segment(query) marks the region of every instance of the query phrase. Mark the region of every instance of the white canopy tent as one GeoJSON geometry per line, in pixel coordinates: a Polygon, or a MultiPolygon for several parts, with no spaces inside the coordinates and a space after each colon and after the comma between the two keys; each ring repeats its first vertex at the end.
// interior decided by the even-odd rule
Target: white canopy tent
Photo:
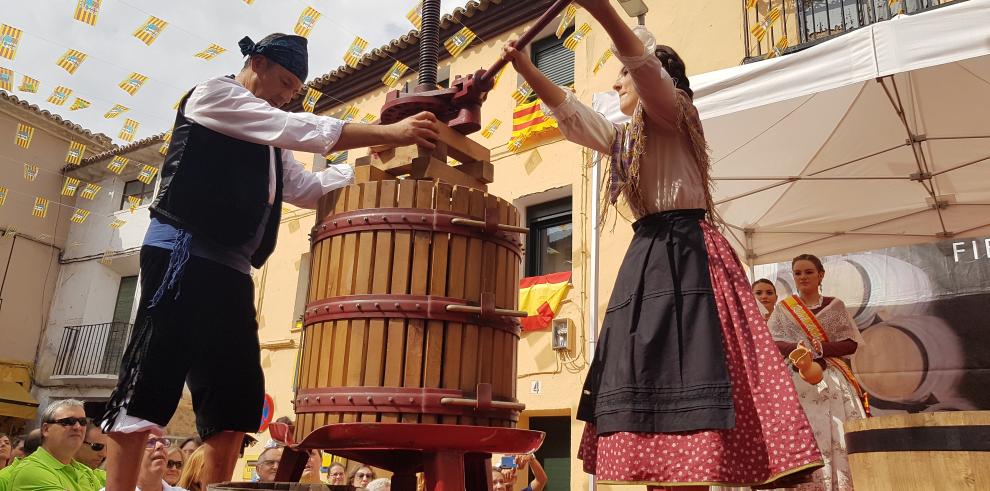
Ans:
{"type": "Polygon", "coordinates": [[[712,153],[718,208],[728,232],[749,265],[779,261],[807,252],[821,255],[990,234],[990,0],[971,0],[911,16],[903,16],[855,31],[797,53],[692,77],[692,82],[712,153]]]}

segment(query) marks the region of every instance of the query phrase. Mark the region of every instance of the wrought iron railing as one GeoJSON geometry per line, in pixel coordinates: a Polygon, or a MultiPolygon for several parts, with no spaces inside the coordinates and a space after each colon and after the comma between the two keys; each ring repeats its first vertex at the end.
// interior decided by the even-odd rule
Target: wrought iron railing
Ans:
{"type": "Polygon", "coordinates": [[[121,322],[111,322],[100,324],[69,326],[65,327],[56,360],[53,376],[74,376],[117,375],[133,325],[121,322]]]}
{"type": "Polygon", "coordinates": [[[743,9],[745,49],[744,61],[749,62],[776,56],[803,49],[822,41],[862,27],[889,19],[901,13],[913,14],[964,0],[741,0],[743,9]]]}

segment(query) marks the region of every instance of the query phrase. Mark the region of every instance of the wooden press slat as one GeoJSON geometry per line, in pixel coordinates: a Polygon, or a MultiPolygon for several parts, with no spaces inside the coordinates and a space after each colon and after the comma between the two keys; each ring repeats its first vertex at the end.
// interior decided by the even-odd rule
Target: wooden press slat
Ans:
{"type": "MultiPolygon", "coordinates": [[[[386,321],[382,319],[371,319],[368,323],[367,359],[364,385],[376,387],[383,386],[384,382],[385,348],[386,339],[385,332],[386,321]]],[[[392,263],[393,235],[392,231],[380,231],[375,233],[375,252],[371,290],[372,294],[387,294],[389,290],[390,275],[392,263]]],[[[379,208],[394,208],[396,204],[396,195],[397,181],[389,179],[380,182],[378,204],[379,208]]],[[[377,414],[365,413],[361,415],[361,422],[375,422],[379,419],[377,414]]]]}
{"type": "MultiPolygon", "coordinates": [[[[489,328],[481,328],[479,335],[479,378],[480,382],[494,383],[493,376],[495,359],[494,354],[494,341],[495,329],[489,328]]],[[[497,256],[496,251],[497,247],[495,243],[486,241],[483,248],[481,275],[481,292],[496,292],[496,274],[497,256]]],[[[486,199],[486,208],[497,210],[497,198],[489,195],[486,199]]]]}
{"type": "MultiPolygon", "coordinates": [[[[331,369],[330,384],[335,387],[344,387],[348,385],[347,374],[351,363],[362,363],[362,359],[352,360],[348,348],[351,331],[351,327],[355,321],[347,320],[337,320],[334,327],[334,357],[331,369]]],[[[360,254],[358,247],[358,233],[346,233],[343,237],[342,255],[337,295],[353,295],[355,290],[355,278],[357,267],[357,259],[360,254]]],[[[361,206],[363,185],[351,185],[349,189],[345,208],[347,212],[358,210],[361,206]]],[[[344,422],[344,414],[339,414],[339,422],[344,422]]]]}
{"type": "MultiPolygon", "coordinates": [[[[506,356],[510,348],[508,338],[510,334],[502,330],[493,330],[493,396],[500,399],[507,398],[510,383],[507,379],[509,372],[506,356]]],[[[495,246],[496,266],[494,272],[494,286],[496,305],[500,308],[506,308],[510,289],[506,282],[506,272],[508,261],[508,251],[506,247],[495,246]]],[[[508,205],[504,200],[496,199],[498,223],[508,224],[508,205]]]]}
{"type": "MultiPolygon", "coordinates": [[[[403,386],[409,388],[416,388],[423,387],[423,366],[425,342],[425,321],[421,319],[408,319],[407,324],[404,377],[403,386]]],[[[431,232],[415,231],[413,235],[413,245],[410,284],[410,293],[420,295],[427,294],[429,277],[431,232]]],[[[418,180],[416,188],[415,208],[422,209],[429,209],[433,207],[433,191],[434,185],[433,181],[418,180]]],[[[402,422],[419,422],[419,414],[402,414],[402,422]]]]}
{"type": "MultiPolygon", "coordinates": [[[[464,324],[461,381],[461,388],[467,396],[473,397],[476,393],[477,385],[480,381],[478,361],[480,353],[480,331],[479,326],[472,324],[464,324]]],[[[478,265],[482,264],[483,243],[481,239],[472,238],[468,240],[467,257],[468,270],[472,273],[466,276],[464,297],[467,301],[476,303],[480,301],[481,281],[478,265]]],[[[473,219],[484,220],[484,193],[472,188],[469,193],[469,214],[473,219]]],[[[464,417],[459,421],[463,424],[471,424],[484,425],[486,420],[464,417]]]]}
{"type": "MultiPolygon", "coordinates": [[[[367,319],[352,319],[348,331],[348,340],[346,362],[344,377],[344,385],[348,387],[359,387],[364,385],[364,374],[366,365],[367,319]]],[[[354,255],[351,260],[355,265],[351,294],[370,294],[371,275],[374,257],[374,232],[368,231],[356,234],[354,255]]],[[[355,202],[354,206],[351,210],[376,208],[378,199],[378,182],[369,182],[358,185],[361,191],[360,199],[355,202]]],[[[360,417],[360,413],[344,413],[342,421],[346,423],[357,421],[360,417]]]]}
{"type": "MultiPolygon", "coordinates": [[[[440,388],[444,364],[447,361],[444,356],[444,343],[445,321],[430,321],[426,322],[423,386],[429,388],[440,388]]],[[[432,240],[429,291],[431,295],[445,296],[447,292],[447,275],[450,264],[448,259],[449,237],[448,233],[432,233],[432,240]]],[[[438,183],[434,188],[434,203],[437,210],[450,211],[451,205],[452,185],[444,183],[438,183]]],[[[438,417],[424,417],[422,423],[438,423],[438,417]]],[[[461,267],[454,262],[455,267],[461,267]]]]}
{"type": "MultiPolygon", "coordinates": [[[[402,387],[405,352],[406,329],[404,319],[393,318],[388,321],[387,334],[385,372],[385,387],[402,387]]],[[[412,232],[397,230],[394,234],[394,253],[392,261],[392,268],[390,293],[397,294],[405,294],[409,293],[410,256],[412,248],[412,232]]],[[[415,198],[416,182],[411,180],[401,180],[398,185],[398,194],[397,203],[399,208],[412,208],[415,198]]],[[[400,416],[396,413],[388,413],[381,416],[381,422],[398,422],[400,416]]]]}
{"type": "MultiPolygon", "coordinates": [[[[442,387],[453,389],[462,389],[461,384],[462,344],[464,325],[462,323],[448,322],[446,327],[442,379],[442,387]]],[[[465,277],[471,269],[467,261],[467,251],[468,239],[462,235],[454,235],[449,239],[448,264],[447,296],[453,298],[463,298],[465,289],[465,277]]],[[[469,213],[469,200],[470,188],[455,186],[452,191],[452,195],[450,209],[455,212],[465,214],[469,213]]],[[[457,424],[459,419],[455,416],[444,416],[441,420],[441,424],[457,424]]]]}

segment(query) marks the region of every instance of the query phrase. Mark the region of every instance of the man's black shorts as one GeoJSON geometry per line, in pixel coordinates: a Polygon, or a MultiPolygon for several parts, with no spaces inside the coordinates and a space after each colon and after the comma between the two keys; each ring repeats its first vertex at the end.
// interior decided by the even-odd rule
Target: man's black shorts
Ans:
{"type": "Polygon", "coordinates": [[[141,289],[139,308],[115,395],[122,395],[127,415],[143,419],[164,427],[168,424],[181,397],[184,381],[191,390],[198,431],[203,439],[222,431],[256,432],[260,423],[264,394],[264,380],[260,362],[260,352],[254,303],[254,287],[250,276],[209,260],[191,256],[185,266],[177,299],[171,291],[157,306],[149,310],[147,306],[161,283],[169,263],[170,251],[145,245],[140,253],[141,289]]]}

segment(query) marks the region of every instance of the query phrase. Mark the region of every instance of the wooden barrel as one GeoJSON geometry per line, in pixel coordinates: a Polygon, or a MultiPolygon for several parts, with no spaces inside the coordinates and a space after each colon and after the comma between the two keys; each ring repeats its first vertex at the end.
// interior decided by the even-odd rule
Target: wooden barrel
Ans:
{"type": "Polygon", "coordinates": [[[961,491],[990,489],[990,411],[962,411],[895,415],[848,421],[845,425],[849,462],[856,491],[921,491],[944,490],[961,491]]]}
{"type": "Polygon", "coordinates": [[[523,406],[516,401],[516,360],[519,329],[517,305],[521,242],[518,211],[510,203],[480,190],[427,180],[402,179],[358,183],[326,195],[319,204],[317,224],[311,235],[311,271],[295,402],[297,441],[325,424],[356,422],[406,422],[513,427],[523,406]]]}
{"type": "Polygon", "coordinates": [[[882,400],[905,403],[917,403],[929,400],[934,395],[939,401],[946,401],[957,396],[957,387],[961,378],[965,373],[965,360],[961,341],[955,331],[941,318],[929,316],[914,316],[891,319],[874,325],[862,332],[865,342],[852,357],[852,368],[863,388],[872,395],[882,400]]]}

